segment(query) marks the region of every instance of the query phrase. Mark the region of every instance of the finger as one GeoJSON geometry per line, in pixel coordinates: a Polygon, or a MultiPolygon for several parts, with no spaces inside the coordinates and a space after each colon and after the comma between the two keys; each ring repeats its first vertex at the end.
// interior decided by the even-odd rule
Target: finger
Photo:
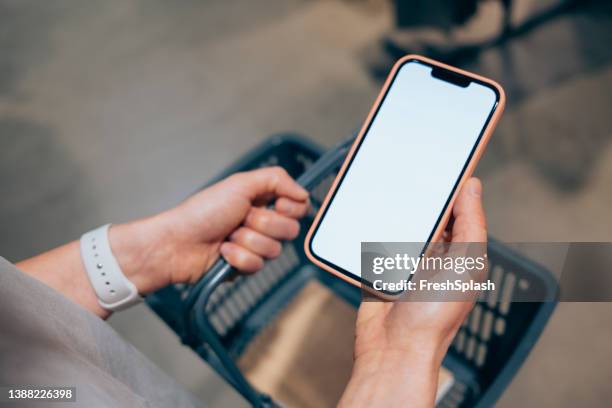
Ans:
{"type": "Polygon", "coordinates": [[[288,217],[298,219],[302,218],[308,210],[309,206],[309,201],[296,201],[283,197],[281,197],[276,201],[275,206],[276,211],[288,217]]]}
{"type": "Polygon", "coordinates": [[[287,217],[276,212],[265,208],[255,207],[249,211],[244,224],[245,226],[272,238],[279,240],[290,240],[296,238],[299,232],[300,226],[298,221],[292,218],[287,217]]]}
{"type": "Polygon", "coordinates": [[[253,273],[259,270],[264,266],[264,262],[261,257],[238,245],[232,242],[224,242],[220,248],[220,252],[224,259],[233,267],[242,272],[249,273],[253,273]]]}
{"type": "Polygon", "coordinates": [[[456,200],[453,210],[454,221],[452,232],[452,242],[486,242],[487,238],[486,224],[484,212],[482,204],[482,186],[480,181],[476,178],[470,178],[464,185],[456,200]]]}
{"type": "Polygon", "coordinates": [[[252,229],[244,227],[241,227],[230,236],[230,241],[258,255],[269,259],[278,257],[282,250],[281,242],[275,240],[252,229]]]}
{"type": "Polygon", "coordinates": [[[296,201],[305,201],[308,197],[308,192],[302,187],[281,167],[268,167],[248,172],[237,174],[237,177],[244,182],[244,186],[249,195],[252,200],[263,195],[267,195],[272,194],[276,196],[284,196],[296,201]]]}

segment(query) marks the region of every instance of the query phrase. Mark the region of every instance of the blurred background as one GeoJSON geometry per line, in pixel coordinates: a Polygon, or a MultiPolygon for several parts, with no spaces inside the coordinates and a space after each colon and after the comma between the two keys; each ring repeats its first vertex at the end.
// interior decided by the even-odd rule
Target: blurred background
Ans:
{"type": "MultiPolygon", "coordinates": [[[[55,1],[3,0],[0,7],[0,254],[14,262],[78,237],[84,231],[107,222],[119,222],[153,213],[174,205],[271,134],[286,131],[299,132],[327,148],[359,127],[375,98],[394,59],[414,51],[498,80],[508,93],[507,110],[476,172],[484,181],[484,198],[491,235],[503,241],[612,241],[612,3],[604,1],[521,0],[395,0],[180,0],[55,1]]],[[[497,405],[502,406],[600,406],[611,399],[612,305],[605,303],[560,303],[533,352],[497,405]]],[[[110,319],[115,329],[161,367],[212,406],[236,406],[243,403],[195,354],[181,346],[174,334],[143,304],[110,319]]],[[[342,374],[325,387],[300,383],[327,404],[334,399],[346,380],[342,374]]],[[[343,373],[350,368],[350,347],[337,353],[343,373]]],[[[260,364],[274,364],[275,356],[260,364]]]]}

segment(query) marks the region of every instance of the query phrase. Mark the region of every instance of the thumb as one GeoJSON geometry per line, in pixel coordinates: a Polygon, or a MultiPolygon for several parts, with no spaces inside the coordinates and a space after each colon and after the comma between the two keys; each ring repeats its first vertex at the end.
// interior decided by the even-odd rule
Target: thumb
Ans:
{"type": "Polygon", "coordinates": [[[487,242],[486,222],[482,202],[482,186],[480,180],[473,177],[465,183],[458,196],[453,209],[454,222],[452,230],[452,242],[487,242]]]}
{"type": "Polygon", "coordinates": [[[252,201],[259,197],[271,194],[278,197],[281,196],[286,197],[295,201],[307,201],[309,193],[302,187],[289,175],[285,169],[278,167],[268,167],[244,173],[240,173],[238,176],[243,183],[246,192],[252,201]]]}

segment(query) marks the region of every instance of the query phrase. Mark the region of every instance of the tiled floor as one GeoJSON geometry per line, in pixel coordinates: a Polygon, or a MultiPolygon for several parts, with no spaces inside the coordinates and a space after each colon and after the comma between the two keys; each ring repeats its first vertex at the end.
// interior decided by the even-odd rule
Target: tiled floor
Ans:
{"type": "MultiPolygon", "coordinates": [[[[230,162],[272,133],[286,130],[299,131],[328,146],[358,127],[381,85],[369,77],[364,57],[391,24],[387,6],[381,1],[244,0],[170,3],[157,0],[90,2],[67,1],[43,2],[25,1],[0,3],[0,215],[0,254],[14,261],[76,237],[85,229],[110,221],[122,221],[172,206],[230,162]]],[[[485,183],[485,203],[492,235],[508,241],[612,240],[612,219],[608,214],[612,199],[612,147],[610,143],[612,95],[612,14],[609,6],[595,5],[558,19],[519,38],[463,62],[463,66],[500,80],[510,95],[507,113],[477,171],[485,183]]],[[[612,354],[611,306],[607,304],[561,304],[531,356],[501,400],[499,406],[598,406],[612,397],[609,383],[612,354]]],[[[185,349],[144,306],[113,317],[111,323],[158,364],[214,406],[236,405],[236,397],[220,389],[207,368],[185,349]]]]}

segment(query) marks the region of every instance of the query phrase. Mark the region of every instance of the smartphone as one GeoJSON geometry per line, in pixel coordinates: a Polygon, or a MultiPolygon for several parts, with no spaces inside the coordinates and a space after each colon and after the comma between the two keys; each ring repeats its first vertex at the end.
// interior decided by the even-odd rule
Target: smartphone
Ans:
{"type": "Polygon", "coordinates": [[[459,190],[472,173],[503,111],[505,100],[503,89],[494,81],[421,56],[410,55],[401,59],[395,64],[320,209],[306,237],[305,251],[309,259],[319,267],[353,284],[380,295],[397,295],[397,293],[376,293],[371,282],[361,276],[361,242],[405,242],[426,244],[439,240],[451,214],[453,203],[459,190]]]}

